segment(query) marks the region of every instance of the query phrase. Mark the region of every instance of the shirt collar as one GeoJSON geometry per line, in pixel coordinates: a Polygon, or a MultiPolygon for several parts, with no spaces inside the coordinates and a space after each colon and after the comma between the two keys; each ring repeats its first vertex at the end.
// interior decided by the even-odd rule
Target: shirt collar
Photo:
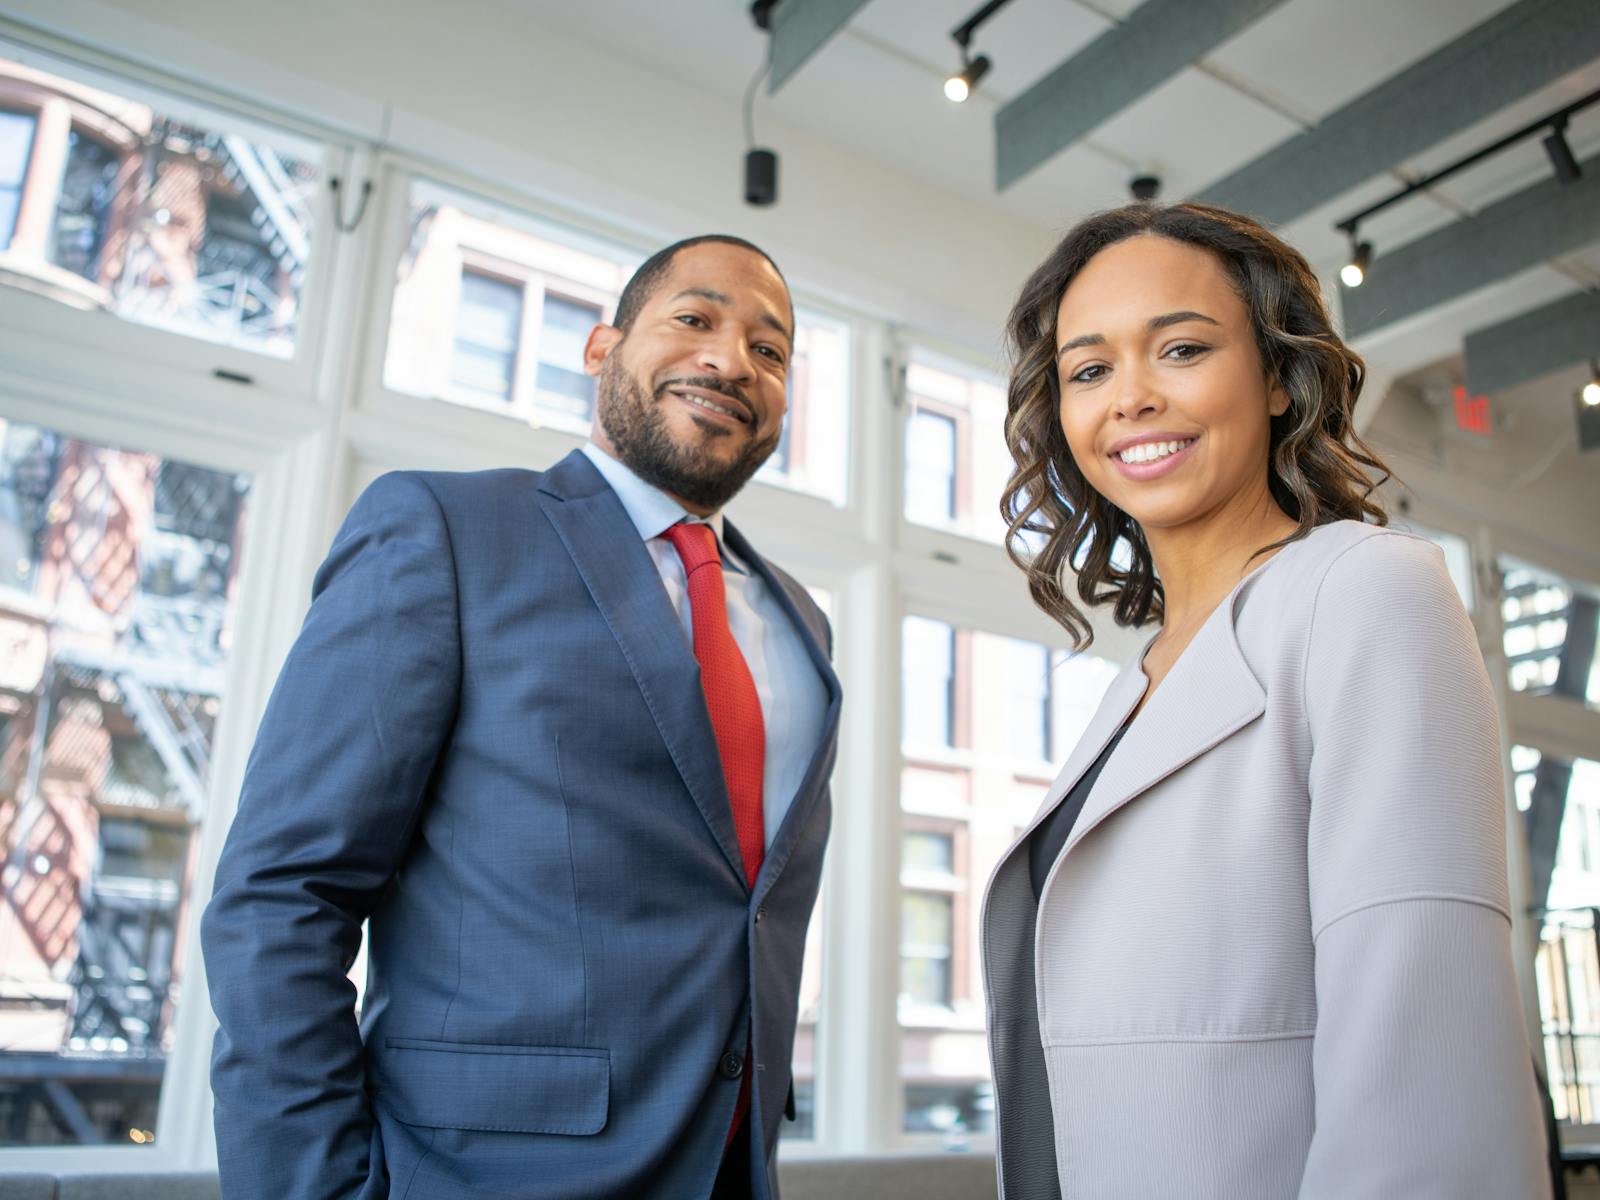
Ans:
{"type": "Polygon", "coordinates": [[[662,535],[673,525],[683,521],[708,525],[716,535],[725,566],[742,572],[742,568],[725,545],[724,518],[720,510],[705,518],[689,513],[673,498],[642,479],[628,467],[590,441],[580,447],[618,496],[642,540],[647,542],[662,535]]]}

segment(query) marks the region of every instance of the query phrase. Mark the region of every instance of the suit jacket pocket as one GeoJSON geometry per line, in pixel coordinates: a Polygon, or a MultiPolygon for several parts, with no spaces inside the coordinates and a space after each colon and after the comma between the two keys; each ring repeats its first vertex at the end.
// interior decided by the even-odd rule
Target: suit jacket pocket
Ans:
{"type": "Polygon", "coordinates": [[[463,1130],[593,1136],[605,1127],[609,1103],[609,1051],[604,1049],[450,1042],[388,1037],[378,1072],[378,1101],[405,1124],[463,1130]]]}

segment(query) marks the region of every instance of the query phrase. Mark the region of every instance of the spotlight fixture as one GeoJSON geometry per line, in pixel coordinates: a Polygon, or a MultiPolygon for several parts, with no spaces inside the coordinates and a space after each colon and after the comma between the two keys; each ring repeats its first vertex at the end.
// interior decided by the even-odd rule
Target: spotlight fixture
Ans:
{"type": "MultiPolygon", "coordinates": [[[[1360,223],[1523,141],[1543,133],[1542,144],[1561,184],[1570,185],[1582,179],[1582,166],[1575,157],[1565,135],[1569,117],[1600,102],[1600,90],[1595,90],[1420,179],[1414,180],[1395,192],[1336,223],[1334,227],[1354,238],[1360,223]]],[[[1356,273],[1348,266],[1341,273],[1349,286],[1359,286],[1359,278],[1351,282],[1356,273]]],[[[1352,265],[1359,265],[1364,275],[1365,261],[1357,264],[1353,258],[1352,265]]]]}
{"type": "Polygon", "coordinates": [[[1340,279],[1347,288],[1359,288],[1364,281],[1372,259],[1373,247],[1370,241],[1357,242],[1354,230],[1351,234],[1352,250],[1350,260],[1340,269],[1340,279]]]}
{"type": "Polygon", "coordinates": [[[943,86],[945,97],[953,102],[960,103],[965,101],[991,66],[990,58],[980,54],[976,58],[966,62],[961,72],[946,79],[943,86]]]}
{"type": "Polygon", "coordinates": [[[1582,179],[1582,170],[1565,136],[1567,121],[1563,119],[1552,127],[1552,131],[1541,141],[1550,160],[1557,178],[1563,186],[1573,185],[1582,179]]]}
{"type": "Polygon", "coordinates": [[[1591,360],[1591,378],[1583,387],[1580,394],[1582,402],[1588,408],[1600,408],[1600,359],[1591,360]]]}
{"type": "MultiPolygon", "coordinates": [[[[747,150],[744,160],[744,201],[751,206],[764,207],[776,203],[778,196],[779,157],[774,149],[756,146],[753,116],[754,100],[759,85],[770,69],[770,57],[762,64],[749,83],[744,97],[743,114],[747,150]]],[[[770,34],[772,8],[776,6],[777,0],[757,0],[751,6],[751,17],[758,29],[770,34]]]]}
{"type": "Polygon", "coordinates": [[[978,27],[1006,4],[1010,0],[990,0],[950,33],[960,50],[962,68],[960,72],[949,77],[944,82],[943,88],[946,98],[955,103],[965,102],[991,67],[991,60],[985,55],[971,56],[971,43],[978,27]]]}
{"type": "Polygon", "coordinates": [[[1151,175],[1140,175],[1132,179],[1129,184],[1131,194],[1137,201],[1153,201],[1158,197],[1162,181],[1159,176],[1151,175]]]}

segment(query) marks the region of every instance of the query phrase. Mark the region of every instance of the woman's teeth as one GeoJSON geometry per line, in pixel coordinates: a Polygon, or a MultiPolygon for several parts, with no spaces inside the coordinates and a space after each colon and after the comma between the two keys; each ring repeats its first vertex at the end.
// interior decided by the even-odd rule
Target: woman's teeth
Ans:
{"type": "Polygon", "coordinates": [[[1120,452],[1117,456],[1125,464],[1139,464],[1151,462],[1167,457],[1185,449],[1197,439],[1190,438],[1176,441],[1153,442],[1138,444],[1120,452]]]}

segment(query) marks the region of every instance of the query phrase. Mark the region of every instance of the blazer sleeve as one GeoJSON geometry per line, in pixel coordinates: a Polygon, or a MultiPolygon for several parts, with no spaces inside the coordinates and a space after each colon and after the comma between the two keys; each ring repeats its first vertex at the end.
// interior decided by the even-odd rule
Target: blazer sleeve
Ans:
{"type": "Polygon", "coordinates": [[[1542,1131],[1511,946],[1499,722],[1475,634],[1434,545],[1408,535],[1386,532],[1365,537],[1332,563],[1315,598],[1304,671],[1306,706],[1312,741],[1308,859],[1318,1012],[1314,1044],[1315,1132],[1300,1192],[1302,1200],[1404,1195],[1409,1200],[1462,1200],[1549,1195],[1542,1131]]]}
{"type": "Polygon", "coordinates": [[[443,514],[428,484],[415,475],[391,474],[376,481],[354,505],[315,579],[312,605],[274,689],[249,760],[237,812],[220,859],[214,893],[201,924],[212,1005],[219,1021],[212,1071],[219,1164],[224,1192],[231,1200],[311,1200],[355,1195],[367,1179],[373,1122],[364,1086],[363,1053],[347,973],[359,947],[362,923],[396,872],[413,832],[430,774],[453,719],[461,671],[454,564],[443,514]]]}

